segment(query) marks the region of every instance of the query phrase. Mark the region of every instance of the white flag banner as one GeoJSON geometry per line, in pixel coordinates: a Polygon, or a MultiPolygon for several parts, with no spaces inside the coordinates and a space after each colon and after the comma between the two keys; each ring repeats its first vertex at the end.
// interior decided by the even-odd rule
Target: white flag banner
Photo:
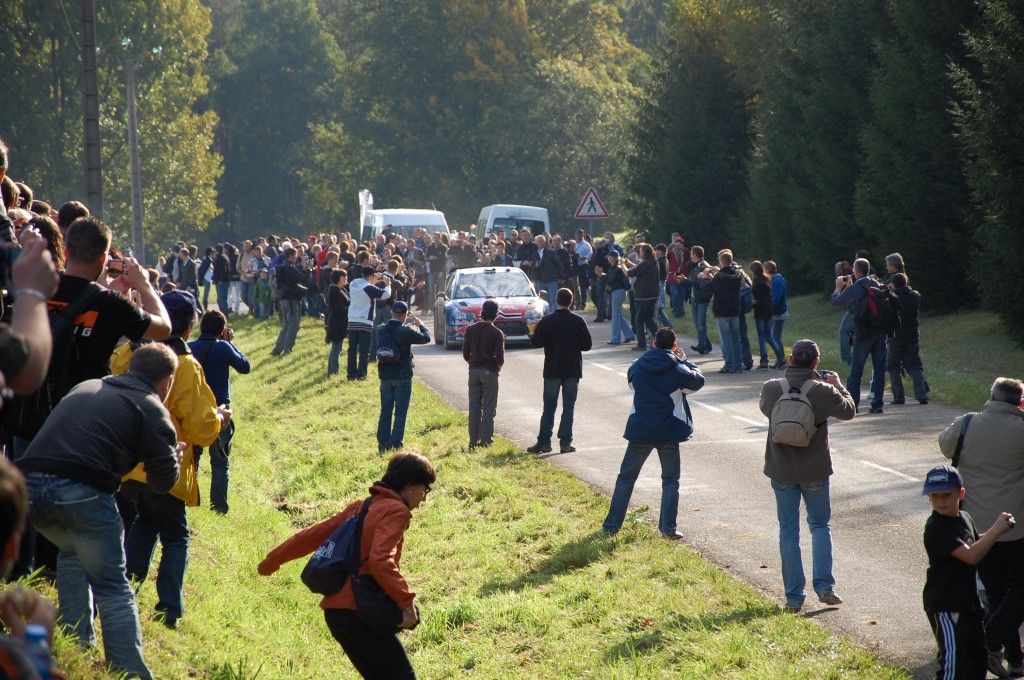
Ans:
{"type": "Polygon", "coordinates": [[[356,233],[361,233],[366,212],[373,209],[373,197],[371,192],[367,188],[359,191],[360,216],[359,221],[359,228],[356,233]]]}

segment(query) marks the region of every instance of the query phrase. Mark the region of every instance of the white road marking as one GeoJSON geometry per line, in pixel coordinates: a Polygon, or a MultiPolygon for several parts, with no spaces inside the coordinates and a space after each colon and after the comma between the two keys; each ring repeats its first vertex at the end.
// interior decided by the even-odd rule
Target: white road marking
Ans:
{"type": "Polygon", "coordinates": [[[626,373],[620,372],[617,374],[622,377],[627,378],[628,376],[626,373]]]}
{"type": "Polygon", "coordinates": [[[587,362],[591,365],[602,369],[608,371],[613,371],[616,369],[594,362],[587,362]]]}
{"type": "Polygon", "coordinates": [[[733,418],[754,426],[762,427],[766,427],[769,425],[762,421],[758,421],[740,416],[734,415],[733,414],[733,418]]]}
{"type": "Polygon", "coordinates": [[[882,466],[862,459],[860,462],[865,465],[876,469],[902,478],[914,482],[920,481],[916,478],[905,474],[887,467],[882,466]]]}
{"type": "Polygon", "coordinates": [[[707,404],[701,401],[692,399],[688,399],[689,403],[699,406],[716,413],[720,413],[724,410],[707,404]]]}

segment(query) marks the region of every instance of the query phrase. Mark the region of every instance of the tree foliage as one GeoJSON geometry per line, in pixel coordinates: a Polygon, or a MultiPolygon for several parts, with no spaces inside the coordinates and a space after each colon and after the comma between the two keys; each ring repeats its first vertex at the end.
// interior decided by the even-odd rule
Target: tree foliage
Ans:
{"type": "Polygon", "coordinates": [[[972,260],[972,278],[984,303],[998,313],[1008,328],[1019,338],[1024,316],[1024,280],[1019,276],[1020,256],[1024,251],[1024,190],[1024,140],[1021,135],[1024,125],[1024,27],[1024,10],[1019,3],[1002,0],[981,0],[982,17],[979,25],[969,33],[967,44],[970,57],[979,64],[976,72],[962,67],[955,70],[963,102],[956,109],[958,126],[966,153],[966,172],[974,200],[978,208],[972,260]]]}
{"type": "Polygon", "coordinates": [[[749,97],[737,75],[735,61],[729,45],[729,24],[746,19],[727,13],[719,2],[692,2],[677,2],[666,34],[667,40],[655,62],[653,73],[637,104],[632,143],[624,163],[626,202],[635,226],[663,240],[676,230],[685,232],[690,242],[723,248],[729,244],[728,231],[746,187],[747,166],[751,149],[749,97]]]}
{"type": "MultiPolygon", "coordinates": [[[[195,0],[115,0],[97,5],[97,33],[104,200],[104,219],[112,226],[121,246],[130,243],[131,208],[126,96],[122,60],[145,55],[137,70],[137,98],[145,237],[156,249],[203,228],[216,213],[215,183],[220,172],[219,156],[210,152],[216,116],[211,110],[197,110],[197,104],[206,94],[206,36],[210,30],[209,12],[195,0]],[[162,49],[157,59],[149,51],[156,46],[162,49]],[[121,46],[123,39],[130,38],[130,47],[121,46]]],[[[68,8],[53,0],[11,1],[0,15],[0,38],[8,48],[0,56],[0,69],[4,73],[5,93],[0,100],[0,134],[12,146],[12,174],[32,186],[39,197],[54,204],[83,197],[81,97],[78,87],[80,50],[77,14],[66,14],[68,8]]]]}
{"type": "Polygon", "coordinates": [[[842,0],[778,0],[771,5],[769,42],[764,46],[760,103],[756,117],[757,136],[749,189],[738,230],[742,252],[754,257],[775,259],[795,287],[812,288],[828,278],[834,261],[850,258],[856,248],[875,248],[876,242],[858,228],[854,211],[854,191],[863,160],[860,136],[870,110],[866,105],[871,79],[876,67],[875,45],[885,34],[888,24],[883,0],[850,3],[842,0]]]}
{"type": "Polygon", "coordinates": [[[966,283],[970,258],[964,257],[965,245],[971,242],[971,204],[952,115],[953,102],[957,99],[949,74],[951,66],[965,63],[964,31],[977,20],[977,6],[955,0],[908,0],[890,3],[889,10],[895,31],[891,39],[881,42],[878,48],[879,66],[870,92],[871,116],[863,132],[864,166],[856,188],[856,219],[861,231],[877,248],[876,257],[899,250],[907,263],[912,285],[923,292],[928,309],[948,309],[967,303],[973,297],[966,283]]]}

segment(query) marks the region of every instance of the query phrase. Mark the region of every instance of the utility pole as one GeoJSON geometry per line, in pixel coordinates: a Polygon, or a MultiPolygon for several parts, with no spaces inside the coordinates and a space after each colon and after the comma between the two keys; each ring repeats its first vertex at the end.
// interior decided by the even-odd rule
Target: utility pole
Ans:
{"type": "Polygon", "coordinates": [[[92,214],[101,217],[103,212],[101,160],[101,144],[99,118],[95,5],[94,0],[81,0],[82,64],[82,94],[83,110],[84,170],[88,208],[92,214]]]}
{"type": "MultiPolygon", "coordinates": [[[[135,73],[145,53],[141,52],[134,56],[120,59],[126,75],[127,92],[128,134],[130,161],[130,180],[133,252],[135,259],[142,265],[146,265],[141,180],[137,118],[135,73]]],[[[131,38],[124,38],[121,43],[123,49],[128,50],[132,48],[131,38]]],[[[159,55],[162,51],[162,47],[156,47],[151,50],[152,55],[159,55]]]]}
{"type": "Polygon", "coordinates": [[[133,245],[134,256],[138,262],[144,266],[146,262],[143,229],[143,215],[140,164],[138,145],[138,137],[136,111],[136,100],[135,69],[142,55],[135,59],[129,58],[123,61],[127,83],[127,97],[128,127],[130,159],[130,180],[133,245]]]}

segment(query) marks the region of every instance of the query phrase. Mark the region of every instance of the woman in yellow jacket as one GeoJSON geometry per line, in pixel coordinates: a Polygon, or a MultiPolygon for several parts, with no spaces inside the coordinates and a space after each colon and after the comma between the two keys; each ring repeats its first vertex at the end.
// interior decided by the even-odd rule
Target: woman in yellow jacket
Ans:
{"type": "MultiPolygon", "coordinates": [[[[398,567],[412,511],[423,502],[436,479],[434,467],[424,456],[414,453],[396,453],[390,460],[383,479],[370,487],[372,500],[365,518],[361,541],[359,574],[370,574],[401,610],[403,618],[400,628],[414,628],[418,622],[418,611],[414,603],[415,597],[398,567]]],[[[361,623],[351,582],[348,578],[341,590],[324,597],[320,603],[329,629],[359,673],[366,679],[397,680],[415,679],[415,674],[398,636],[378,633],[361,623]]],[[[360,511],[363,501],[357,500],[335,515],[294,535],[269,553],[257,568],[263,576],[273,574],[284,563],[312,554],[347,519],[360,511]]]]}
{"type": "MultiPolygon", "coordinates": [[[[168,494],[156,494],[147,488],[145,470],[141,464],[125,476],[118,498],[126,526],[126,571],[130,580],[145,582],[158,538],[162,547],[157,583],[158,602],[156,608],[167,628],[176,628],[183,613],[182,589],[188,560],[189,534],[185,509],[199,504],[194,447],[211,445],[230,418],[230,409],[217,406],[212,391],[206,383],[202,367],[192,356],[185,342],[191,333],[198,308],[194,296],[185,291],[172,291],[161,296],[172,322],[172,334],[160,343],[170,346],[178,357],[178,367],[165,403],[175,427],[179,441],[185,443],[178,482],[168,494]]],[[[126,343],[115,350],[111,359],[112,374],[126,372],[137,343],[126,343]]]]}

